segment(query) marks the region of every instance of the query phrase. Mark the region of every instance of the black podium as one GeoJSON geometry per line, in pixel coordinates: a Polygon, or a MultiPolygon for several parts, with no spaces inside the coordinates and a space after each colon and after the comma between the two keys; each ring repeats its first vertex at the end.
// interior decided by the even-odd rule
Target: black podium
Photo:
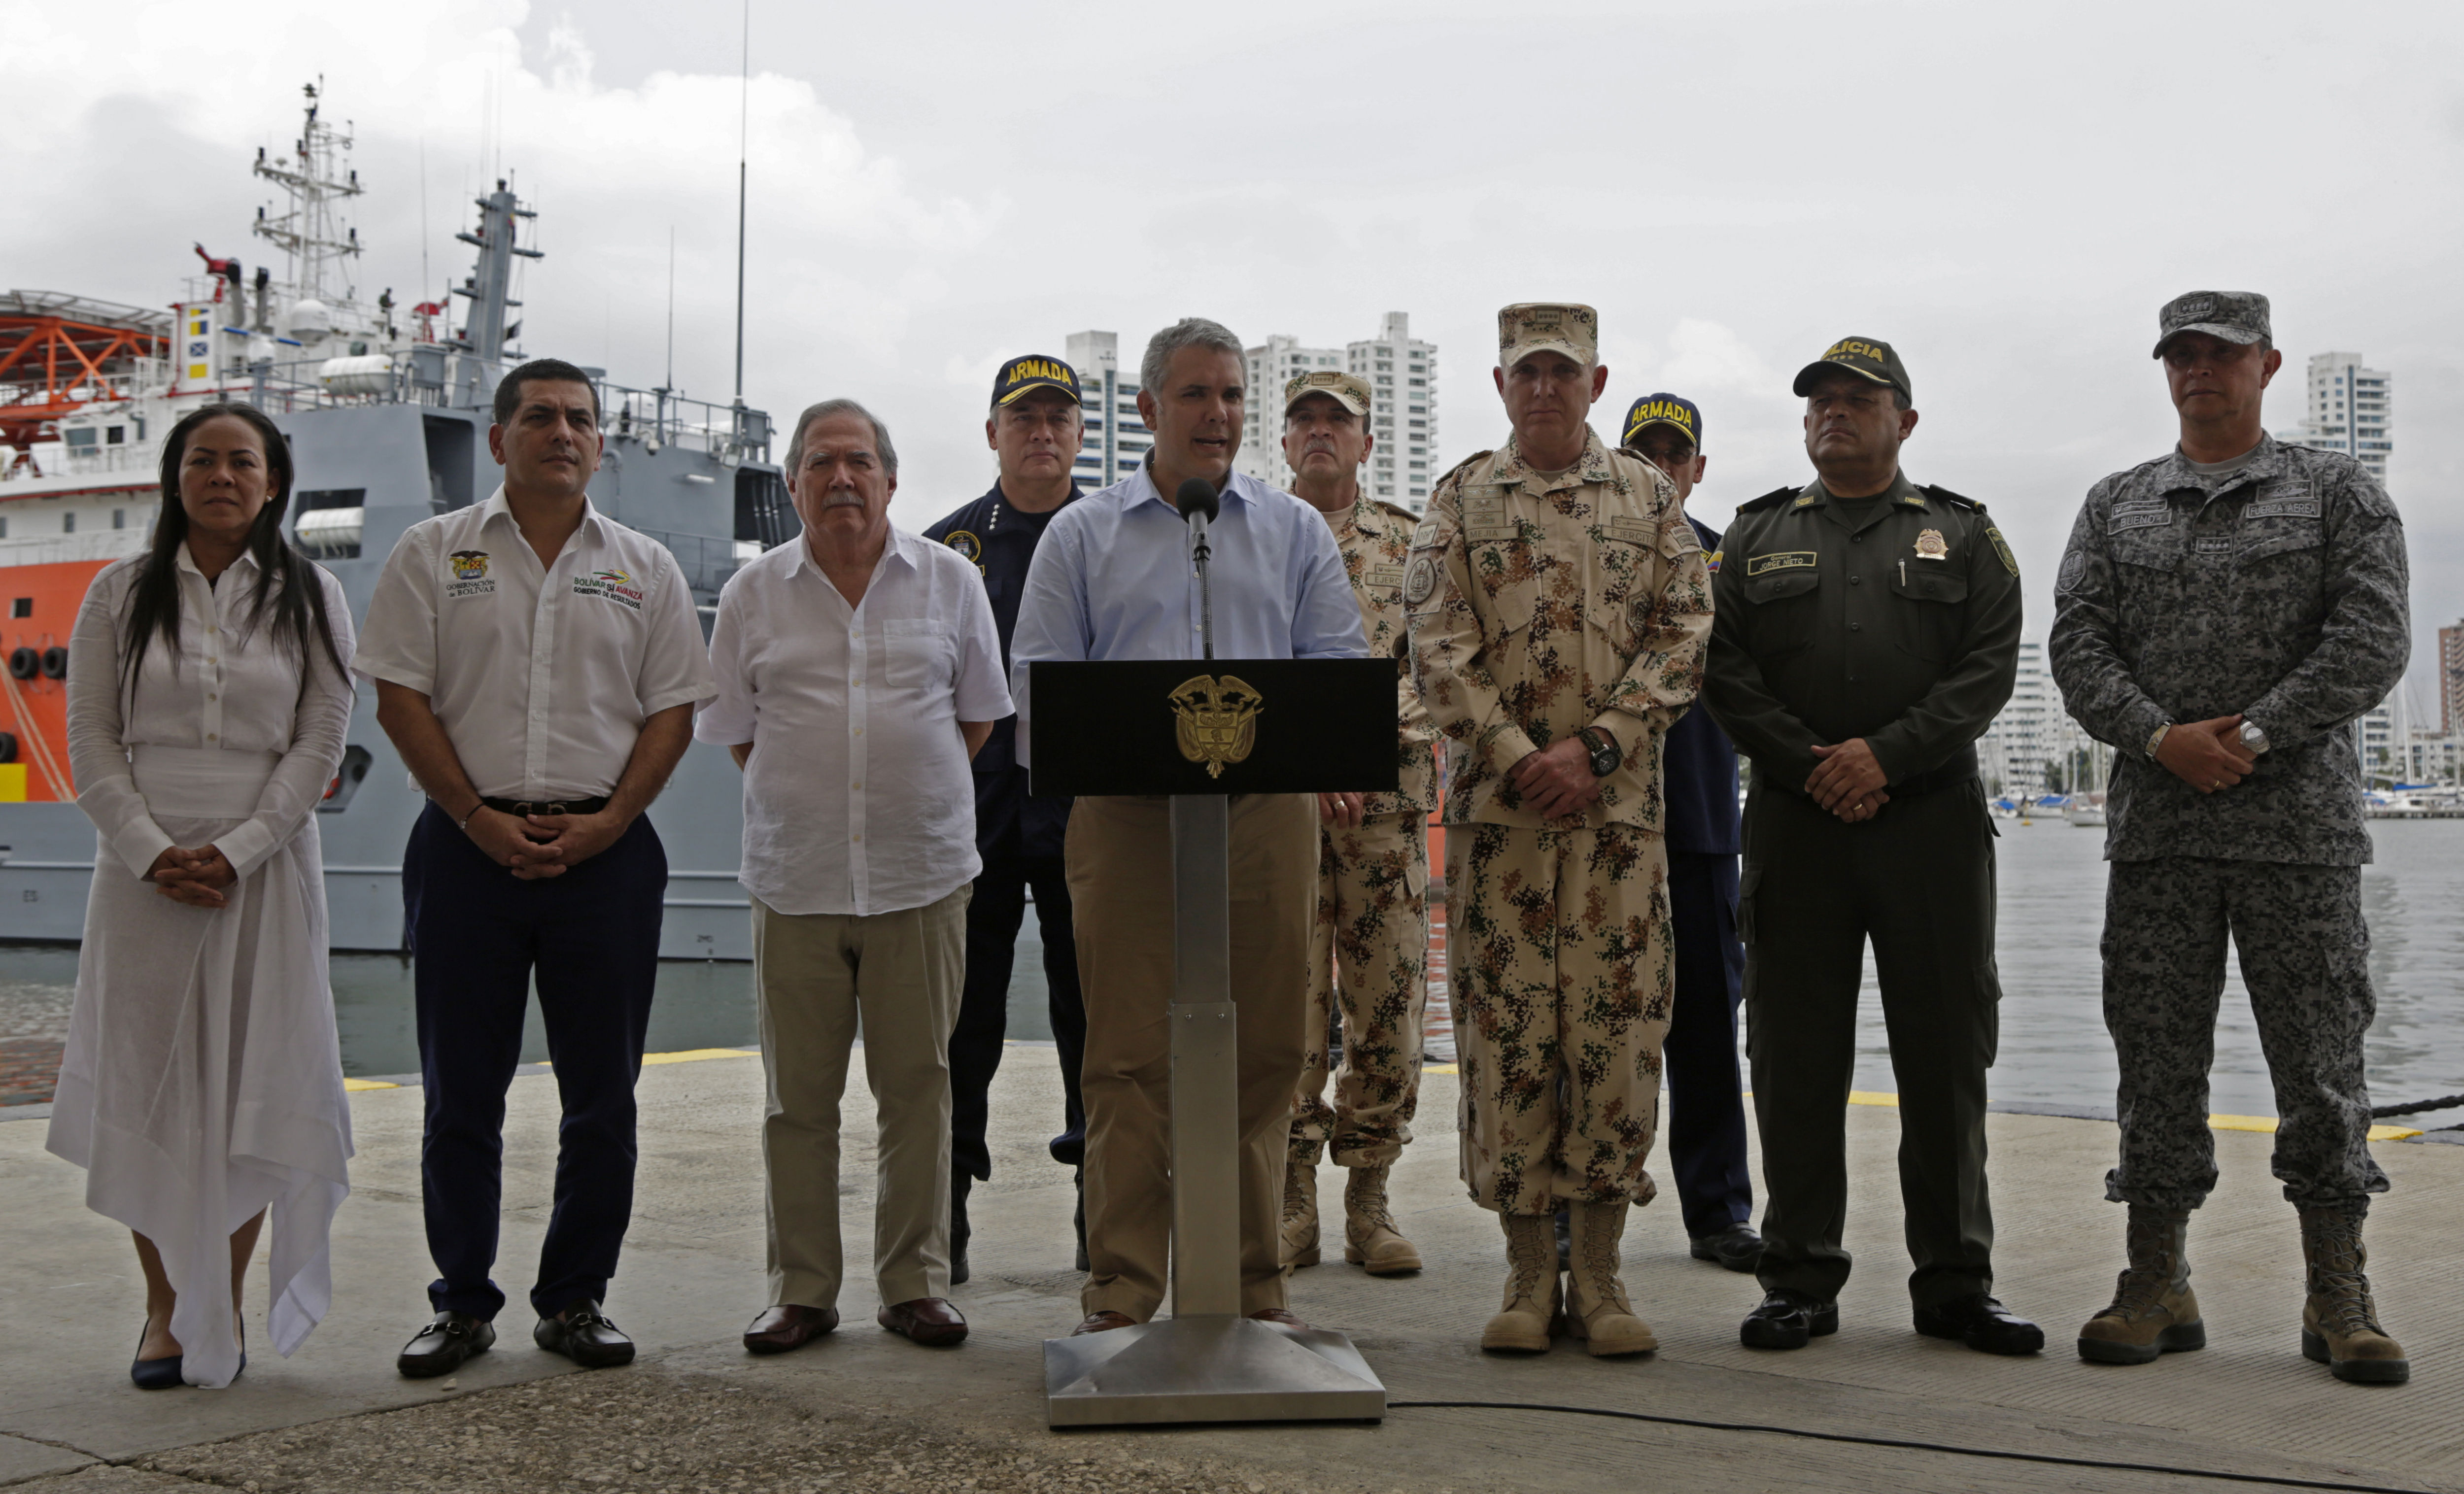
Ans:
{"type": "Polygon", "coordinates": [[[1032,663],[1029,672],[1031,782],[1035,794],[1170,796],[1176,977],[1170,997],[1173,1219],[1172,1317],[1137,1327],[1045,1342],[1047,1417],[1053,1426],[1201,1421],[1382,1418],[1385,1388],[1344,1334],[1254,1322],[1240,1315],[1236,1004],[1229,999],[1228,795],[1394,790],[1397,785],[1396,663],[1392,660],[1214,660],[1032,663]]]}

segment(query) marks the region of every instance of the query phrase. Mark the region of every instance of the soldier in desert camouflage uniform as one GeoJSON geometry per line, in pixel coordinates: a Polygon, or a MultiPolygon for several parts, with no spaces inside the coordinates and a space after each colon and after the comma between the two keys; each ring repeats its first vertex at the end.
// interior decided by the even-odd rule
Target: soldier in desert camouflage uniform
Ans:
{"type": "Polygon", "coordinates": [[[1295,494],[1327,515],[1362,615],[1370,654],[1397,659],[1398,791],[1321,795],[1319,891],[1311,939],[1306,1058],[1295,1105],[1283,1221],[1283,1257],[1294,1267],[1320,1260],[1315,1167],[1331,1142],[1335,1165],[1345,1169],[1345,1259],[1376,1276],[1419,1270],[1421,1257],[1396,1228],[1385,1197],[1389,1170],[1410,1139],[1420,1076],[1428,936],[1426,817],[1434,804],[1433,730],[1407,670],[1402,585],[1415,517],[1408,510],[1364,496],[1357,474],[1375,445],[1369,427],[1373,391],[1359,376],[1324,369],[1300,376],[1287,385],[1284,445],[1295,494]],[[1340,1000],[1344,1055],[1332,1107],[1326,1102],[1329,1011],[1340,1000]]]}
{"type": "Polygon", "coordinates": [[[2406,547],[2399,515],[2384,489],[2353,456],[2275,443],[2260,423],[2261,391],[2279,366],[2264,296],[2196,291],[2163,308],[2158,344],[2182,431],[2175,452],[2100,481],[2088,494],[2061,565],[2048,655],[2071,715],[2117,751],[2108,806],[2109,901],[2102,942],[2104,1010],[2119,1060],[2120,1164],[2107,1176],[2107,1197],[2129,1204],[2125,1268],[2114,1302],[2081,1329],[2079,1352],[2100,1362],[2139,1363],[2205,1342],[2186,1256],[2188,1220],[2217,1180],[2207,1091],[2228,933],[2236,946],[2280,1111],[2272,1169],[2299,1212],[2309,1277],[2302,1350],[2343,1380],[2387,1383],[2409,1377],[2404,1351],[2376,1322],[2361,1237],[2369,1196],[2389,1186],[2369,1153],[2363,1042],[2375,1011],[2358,868],[2370,858],[2353,722],[2397,686],[2409,656],[2406,547]]]}
{"type": "Polygon", "coordinates": [[[1572,1205],[1571,1329],[1598,1355],[1656,1349],[1618,1280],[1618,1247],[1628,1208],[1655,1195],[1645,1163],[1654,1136],[1674,970],[1661,816],[1661,736],[1696,696],[1711,618],[1708,566],[1667,478],[1643,459],[1606,449],[1585,420],[1605,384],[1591,307],[1522,303],[1500,312],[1499,388],[1515,433],[1504,450],[1477,454],[1442,478],[1414,540],[1404,586],[1417,679],[1432,719],[1448,739],[1445,804],[1449,959],[1462,1066],[1462,1171],[1475,1202],[1501,1214],[1510,1259],[1504,1308],[1484,1329],[1484,1349],[1545,1351],[1560,1306],[1551,1214],[1572,1205]]]}

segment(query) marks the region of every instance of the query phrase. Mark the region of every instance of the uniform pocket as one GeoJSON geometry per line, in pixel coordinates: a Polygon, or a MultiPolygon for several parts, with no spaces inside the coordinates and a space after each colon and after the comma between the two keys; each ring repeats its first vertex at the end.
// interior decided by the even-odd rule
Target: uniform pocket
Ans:
{"type": "Polygon", "coordinates": [[[884,683],[892,689],[922,689],[938,682],[948,683],[955,673],[956,639],[929,618],[891,621],[882,626],[884,683]]]}
{"type": "Polygon", "coordinates": [[[1755,653],[1767,659],[1800,650],[1813,643],[1816,631],[1818,577],[1814,568],[1777,570],[1764,575],[1749,575],[1742,590],[1749,608],[1748,629],[1755,653]]]}
{"type": "Polygon", "coordinates": [[[1941,561],[1901,561],[1889,582],[1904,612],[1907,623],[1898,629],[1898,642],[1903,650],[1931,663],[1947,660],[1956,652],[1966,633],[1966,604],[1970,586],[1966,573],[1945,569],[1941,561]]]}

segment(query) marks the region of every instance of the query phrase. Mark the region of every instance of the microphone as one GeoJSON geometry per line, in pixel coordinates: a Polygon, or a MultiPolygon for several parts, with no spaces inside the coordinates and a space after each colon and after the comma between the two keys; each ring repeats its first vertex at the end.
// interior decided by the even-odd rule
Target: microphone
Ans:
{"type": "Polygon", "coordinates": [[[1212,633],[1209,525],[1220,515],[1221,499],[1216,488],[1204,479],[1193,478],[1184,481],[1176,493],[1176,505],[1192,533],[1192,559],[1199,587],[1199,625],[1202,658],[1211,661],[1215,657],[1212,633]]]}
{"type": "Polygon", "coordinates": [[[1176,505],[1185,520],[1193,514],[1201,516],[1210,523],[1219,516],[1221,506],[1220,494],[1212,484],[1200,478],[1190,478],[1181,484],[1176,494],[1176,505]]]}

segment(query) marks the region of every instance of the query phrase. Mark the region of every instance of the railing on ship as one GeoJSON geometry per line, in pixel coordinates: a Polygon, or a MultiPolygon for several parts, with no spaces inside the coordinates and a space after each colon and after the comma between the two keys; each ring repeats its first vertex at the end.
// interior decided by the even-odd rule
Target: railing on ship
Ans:
{"type": "MultiPolygon", "coordinates": [[[[249,370],[251,402],[272,413],[388,403],[449,406],[467,357],[440,344],[424,344],[388,353],[254,364],[249,370]]],[[[768,461],[772,430],[766,411],[690,399],[670,389],[633,387],[597,379],[606,434],[636,439],[652,448],[671,446],[707,453],[726,465],[768,461]]],[[[509,361],[483,361],[481,384],[490,388],[517,364],[509,361]]]]}

